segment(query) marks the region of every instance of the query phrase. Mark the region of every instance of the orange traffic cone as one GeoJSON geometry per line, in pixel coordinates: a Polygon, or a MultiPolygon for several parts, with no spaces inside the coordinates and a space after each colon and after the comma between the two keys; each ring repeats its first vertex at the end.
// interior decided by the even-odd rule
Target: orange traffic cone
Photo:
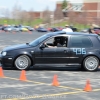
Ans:
{"type": "Polygon", "coordinates": [[[30,31],[27,32],[30,34],[32,34],[32,32],[30,31]]]}
{"type": "Polygon", "coordinates": [[[91,88],[90,82],[91,81],[87,80],[86,85],[84,89],[84,91],[88,92],[92,91],[92,86],[91,88]]]}
{"type": "Polygon", "coordinates": [[[57,79],[57,75],[54,75],[52,85],[55,86],[59,86],[59,83],[57,79]]]}
{"type": "Polygon", "coordinates": [[[20,80],[22,81],[26,81],[27,79],[26,78],[26,74],[25,70],[23,70],[21,71],[20,80]]]}
{"type": "Polygon", "coordinates": [[[0,77],[4,77],[3,71],[1,66],[0,68],[0,77]]]}

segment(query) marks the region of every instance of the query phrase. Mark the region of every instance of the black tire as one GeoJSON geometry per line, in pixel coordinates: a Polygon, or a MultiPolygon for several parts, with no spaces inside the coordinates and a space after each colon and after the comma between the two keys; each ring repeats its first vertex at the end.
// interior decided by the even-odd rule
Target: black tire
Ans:
{"type": "Polygon", "coordinates": [[[96,71],[98,69],[99,65],[99,59],[97,57],[93,56],[89,56],[85,58],[83,62],[83,68],[87,71],[96,71]]]}
{"type": "Polygon", "coordinates": [[[15,67],[20,70],[24,70],[29,69],[29,68],[31,65],[31,61],[29,57],[25,55],[20,55],[22,56],[17,57],[15,61],[14,62],[15,67]]]}

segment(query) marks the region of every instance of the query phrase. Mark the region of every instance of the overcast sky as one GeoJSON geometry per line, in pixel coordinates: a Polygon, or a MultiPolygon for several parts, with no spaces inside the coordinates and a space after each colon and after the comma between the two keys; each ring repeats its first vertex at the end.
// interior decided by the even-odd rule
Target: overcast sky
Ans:
{"type": "MultiPolygon", "coordinates": [[[[21,9],[28,10],[33,9],[35,11],[43,11],[43,10],[47,8],[45,7],[49,7],[50,10],[54,10],[55,8],[56,2],[59,1],[64,1],[62,0],[0,0],[0,7],[5,7],[9,9],[10,10],[13,8],[15,4],[19,5],[23,8],[21,9]]],[[[78,3],[82,3],[82,0],[68,0],[71,2],[78,3]]]]}

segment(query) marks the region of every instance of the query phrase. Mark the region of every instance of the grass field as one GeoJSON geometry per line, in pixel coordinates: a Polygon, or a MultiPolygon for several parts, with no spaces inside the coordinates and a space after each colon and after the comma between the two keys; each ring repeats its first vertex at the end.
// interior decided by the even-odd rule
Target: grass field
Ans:
{"type": "Polygon", "coordinates": [[[15,25],[19,25],[20,24],[25,25],[29,25],[33,27],[36,25],[38,25],[42,23],[44,21],[41,19],[35,19],[31,21],[24,21],[11,19],[0,19],[0,24],[15,25]]]}
{"type": "MultiPolygon", "coordinates": [[[[0,19],[0,24],[4,24],[13,25],[20,25],[18,24],[26,25],[30,25],[28,26],[34,27],[35,26],[43,23],[43,19],[35,19],[31,21],[24,21],[11,19],[0,19]]],[[[72,25],[71,23],[66,21],[62,21],[64,22],[60,22],[55,24],[50,25],[50,27],[63,27],[67,24],[72,25]]],[[[87,25],[76,23],[74,23],[73,26],[79,29],[80,30],[90,27],[87,25]]]]}
{"type": "Polygon", "coordinates": [[[61,22],[56,24],[55,24],[52,26],[59,27],[64,27],[67,23],[69,25],[73,25],[73,27],[75,27],[79,30],[86,29],[84,28],[89,28],[90,26],[89,25],[76,23],[73,24],[69,22],[61,22]]]}

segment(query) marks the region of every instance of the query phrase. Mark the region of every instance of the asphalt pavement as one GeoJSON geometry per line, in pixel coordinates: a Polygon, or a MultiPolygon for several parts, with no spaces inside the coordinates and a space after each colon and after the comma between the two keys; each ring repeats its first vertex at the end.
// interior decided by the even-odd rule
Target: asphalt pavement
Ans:
{"type": "MultiPolygon", "coordinates": [[[[22,76],[27,78],[23,80],[25,81],[20,80],[21,76],[21,71],[19,70],[3,69],[2,71],[4,75],[4,77],[1,77],[0,80],[0,100],[100,100],[100,72],[99,68],[97,72],[90,72],[82,71],[77,68],[65,68],[59,67],[61,68],[54,67],[50,67],[46,66],[40,68],[34,67],[31,69],[26,71],[25,70],[26,74],[22,76]],[[54,86],[52,85],[54,82],[54,78],[55,74],[57,76],[56,79],[56,85],[58,82],[58,86],[54,86]],[[90,92],[84,91],[84,88],[87,86],[88,89],[91,88],[91,90],[90,92]],[[88,80],[88,85],[87,83],[88,80]]],[[[8,46],[14,45],[22,43],[27,43],[32,41],[38,37],[44,34],[48,34],[47,33],[43,33],[37,32],[33,31],[35,32],[21,32],[19,33],[15,32],[9,33],[11,32],[0,32],[0,51],[1,53],[2,49],[8,46]]]]}

